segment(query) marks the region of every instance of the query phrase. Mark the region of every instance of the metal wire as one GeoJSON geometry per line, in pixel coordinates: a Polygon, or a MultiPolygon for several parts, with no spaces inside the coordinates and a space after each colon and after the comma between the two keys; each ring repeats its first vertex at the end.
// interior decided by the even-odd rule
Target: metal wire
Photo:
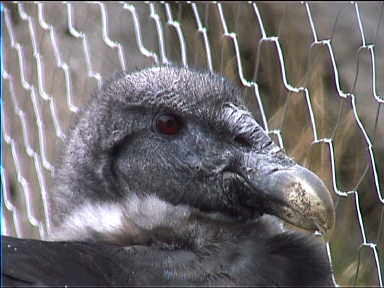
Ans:
{"type": "MultiPolygon", "coordinates": [[[[336,226],[335,235],[327,245],[328,254],[334,266],[336,282],[346,285],[383,285],[383,236],[374,233],[383,223],[383,217],[372,221],[371,212],[381,215],[384,208],[383,183],[384,135],[381,108],[384,102],[383,88],[384,42],[381,34],[384,19],[382,2],[371,6],[356,2],[340,4],[302,2],[285,6],[284,11],[294,11],[299,17],[292,19],[277,16],[283,4],[260,4],[254,3],[230,4],[217,2],[207,3],[67,3],[4,3],[4,64],[2,75],[4,86],[3,98],[2,130],[4,142],[4,163],[1,173],[5,221],[4,234],[45,239],[49,226],[48,198],[55,172],[55,163],[71,119],[96,88],[101,87],[103,79],[115,70],[132,70],[137,67],[165,63],[178,63],[223,74],[235,75],[239,83],[253,98],[264,130],[276,139],[281,148],[289,148],[289,134],[298,133],[297,126],[276,125],[273,111],[277,109],[266,89],[264,68],[272,62],[263,56],[266,50],[273,55],[277,76],[267,84],[271,87],[282,86],[283,95],[273,95],[289,109],[291,101],[303,101],[307,122],[301,124],[310,130],[309,145],[303,148],[307,155],[320,147],[325,148],[328,164],[322,162],[329,177],[337,208],[338,225],[349,223],[358,227],[359,232],[349,235],[337,235],[341,227],[336,226]],[[360,182],[352,189],[340,181],[348,175],[340,170],[344,152],[354,144],[326,133],[323,123],[329,120],[327,114],[319,112],[318,91],[311,86],[311,72],[325,63],[329,68],[326,80],[333,89],[326,111],[331,115],[337,102],[349,108],[349,118],[340,113],[333,131],[349,119],[364,146],[359,153],[367,154],[367,165],[361,179],[371,182],[363,189],[360,182]],[[309,55],[305,63],[289,58],[292,45],[273,25],[282,21],[292,24],[291,34],[301,33],[297,39],[309,39],[309,45],[294,43],[309,55]],[[305,71],[305,78],[293,85],[291,61],[305,71]],[[322,17],[333,20],[332,32],[324,37],[325,26],[322,17]],[[353,25],[357,27],[341,45],[338,39],[353,25]],[[256,23],[246,31],[237,24],[256,23]],[[233,20],[236,13],[244,13],[249,16],[238,17],[242,23],[233,20]],[[316,66],[311,62],[318,55],[322,62],[316,66]],[[352,203],[353,209],[340,208],[344,203],[352,203]],[[361,92],[361,77],[366,80],[364,86],[366,93],[361,92]],[[254,39],[254,46],[247,48],[245,43],[254,39]],[[223,62],[234,69],[221,69],[223,62]],[[194,58],[199,59],[204,65],[193,63],[194,58]],[[349,64],[351,59],[356,63],[356,68],[349,64]],[[364,253],[362,248],[367,248],[370,254],[364,253]],[[359,243],[347,250],[351,243],[359,243]],[[338,11],[334,18],[332,9],[338,11]],[[255,76],[249,77],[251,69],[255,76]]],[[[350,160],[352,166],[359,163],[358,158],[350,160]]]]}

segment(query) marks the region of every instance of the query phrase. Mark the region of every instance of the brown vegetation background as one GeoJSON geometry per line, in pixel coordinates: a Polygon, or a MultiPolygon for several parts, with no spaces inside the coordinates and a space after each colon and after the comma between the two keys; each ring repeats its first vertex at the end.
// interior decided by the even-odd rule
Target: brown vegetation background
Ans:
{"type": "Polygon", "coordinates": [[[254,4],[245,2],[197,3],[72,3],[5,3],[2,23],[3,47],[3,153],[4,169],[2,174],[4,226],[6,234],[28,238],[42,238],[47,225],[43,198],[49,197],[55,167],[63,142],[63,138],[78,107],[86,103],[100,83],[97,79],[107,79],[113,72],[125,69],[130,71],[167,61],[199,69],[211,69],[228,77],[242,87],[255,117],[263,125],[263,110],[270,134],[278,143],[280,137],[284,148],[290,156],[319,175],[326,183],[335,199],[337,221],[329,246],[336,282],[341,285],[378,285],[384,268],[384,205],[383,201],[384,135],[383,97],[384,93],[384,4],[380,2],[351,3],[347,2],[272,3],[258,2],[254,4]],[[103,28],[107,35],[119,48],[108,46],[108,39],[103,38],[103,28]],[[307,87],[310,105],[303,90],[286,89],[290,87],[307,87]],[[329,40],[330,46],[326,42],[316,42],[311,25],[311,18],[318,40],[329,40]],[[343,97],[344,93],[353,94],[354,103],[351,96],[343,97]],[[290,86],[284,85],[284,74],[290,86]],[[278,57],[280,46],[283,58],[278,57]],[[69,94],[73,106],[68,105],[69,94]],[[205,30],[199,30],[198,21],[205,30]],[[262,105],[256,100],[259,94],[262,105]],[[256,11],[260,13],[261,26],[256,11]]]}

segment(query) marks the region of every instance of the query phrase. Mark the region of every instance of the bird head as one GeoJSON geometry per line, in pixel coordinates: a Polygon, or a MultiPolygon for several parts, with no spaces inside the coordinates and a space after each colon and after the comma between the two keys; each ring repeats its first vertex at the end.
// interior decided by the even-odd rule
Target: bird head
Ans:
{"type": "Polygon", "coordinates": [[[216,75],[173,66],[151,67],[134,73],[118,73],[100,89],[78,115],[63,152],[62,163],[58,173],[56,189],[52,199],[52,211],[55,226],[53,235],[58,239],[89,239],[90,235],[121,231],[123,226],[129,226],[129,233],[139,235],[143,229],[147,231],[161,225],[167,225],[176,229],[180,226],[178,219],[186,219],[196,212],[221,222],[248,223],[256,221],[264,214],[270,214],[306,230],[326,233],[333,229],[335,215],[332,199],[328,190],[318,176],[291,160],[270,138],[245,106],[240,90],[223,77],[216,75]]]}

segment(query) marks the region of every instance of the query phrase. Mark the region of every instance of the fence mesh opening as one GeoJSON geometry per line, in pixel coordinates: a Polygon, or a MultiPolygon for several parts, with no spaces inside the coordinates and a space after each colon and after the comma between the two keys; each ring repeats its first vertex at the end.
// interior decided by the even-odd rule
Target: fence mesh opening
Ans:
{"type": "Polygon", "coordinates": [[[49,213],[47,199],[51,190],[57,161],[72,118],[104,80],[117,70],[131,71],[156,64],[173,63],[212,71],[226,76],[242,87],[255,117],[273,139],[294,159],[320,176],[331,191],[336,205],[336,227],[328,245],[329,255],[333,266],[336,283],[340,285],[383,285],[384,241],[384,115],[384,4],[380,2],[362,3],[203,3],[3,3],[2,22],[4,43],[2,80],[3,84],[2,115],[3,165],[1,171],[3,203],[3,234],[27,238],[44,239],[49,227],[49,213]]]}

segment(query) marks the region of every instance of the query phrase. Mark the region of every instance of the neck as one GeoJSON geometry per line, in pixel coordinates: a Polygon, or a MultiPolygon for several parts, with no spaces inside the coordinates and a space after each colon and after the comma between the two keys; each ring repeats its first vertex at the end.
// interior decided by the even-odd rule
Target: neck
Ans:
{"type": "MultiPolygon", "coordinates": [[[[125,263],[129,259],[130,274],[148,271],[148,284],[181,285],[188,283],[192,285],[295,285],[299,283],[314,286],[331,284],[329,266],[324,248],[311,238],[298,233],[283,232],[278,220],[270,216],[264,216],[251,223],[240,223],[200,212],[185,206],[174,206],[153,197],[140,198],[132,195],[128,201],[123,201],[119,204],[113,203],[89,203],[76,210],[57,227],[52,235],[51,240],[82,240],[96,242],[106,242],[121,246],[124,253],[115,256],[125,263]]],[[[121,280],[135,286],[133,278],[121,280]]]]}
{"type": "Polygon", "coordinates": [[[73,210],[62,222],[56,223],[50,236],[50,240],[75,240],[97,242],[106,242],[123,246],[132,245],[162,245],[176,248],[197,249],[206,243],[236,238],[240,235],[252,231],[247,226],[255,224],[241,224],[218,213],[214,214],[202,213],[195,209],[182,205],[175,206],[156,197],[139,197],[134,194],[127,199],[118,203],[84,203],[79,207],[73,210]]]}
{"type": "Polygon", "coordinates": [[[138,273],[144,271],[152,271],[148,275],[155,278],[147,280],[152,284],[185,286],[186,283],[193,285],[215,285],[225,286],[229,285],[274,286],[286,285],[290,286],[305,285],[312,286],[331,285],[329,265],[324,249],[313,239],[304,237],[298,233],[282,232],[273,219],[268,217],[263,217],[256,222],[248,224],[243,224],[214,220],[202,214],[192,214],[185,223],[181,223],[178,230],[167,228],[157,227],[148,233],[147,243],[123,248],[128,254],[132,269],[138,273]]]}
{"type": "MultiPolygon", "coordinates": [[[[268,258],[263,256],[268,253],[266,244],[275,232],[270,229],[264,233],[257,233],[257,231],[263,230],[267,223],[273,223],[272,219],[265,219],[249,224],[245,224],[213,219],[205,214],[192,212],[189,216],[173,223],[173,226],[157,226],[146,232],[140,243],[132,243],[132,239],[120,239],[120,244],[130,242],[128,247],[126,243],[123,249],[127,253],[131,264],[130,269],[137,274],[148,271],[148,283],[159,285],[170,285],[183,286],[187,283],[191,285],[243,285],[268,284],[273,283],[273,273],[256,279],[251,274],[258,275],[259,258],[268,258]],[[267,282],[254,282],[258,280],[267,282]]],[[[124,253],[122,261],[128,256],[124,253]]],[[[131,286],[136,283],[128,282],[131,286]]],[[[142,281],[137,284],[142,286],[142,281]]],[[[280,229],[275,226],[276,231],[280,229]]]]}

